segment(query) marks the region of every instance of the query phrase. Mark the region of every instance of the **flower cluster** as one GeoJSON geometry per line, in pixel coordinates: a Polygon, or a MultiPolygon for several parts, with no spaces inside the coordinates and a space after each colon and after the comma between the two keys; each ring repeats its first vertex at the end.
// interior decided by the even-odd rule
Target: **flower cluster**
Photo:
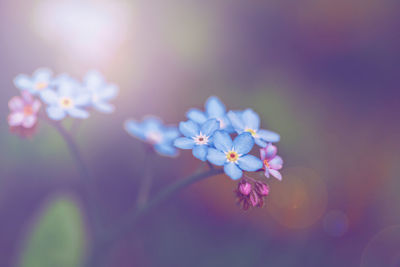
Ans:
{"type": "MultiPolygon", "coordinates": [[[[244,177],[244,172],[254,172],[263,171],[268,179],[271,175],[281,181],[282,177],[279,171],[283,164],[282,158],[277,155],[277,147],[272,144],[280,140],[279,134],[265,129],[260,129],[260,116],[251,109],[240,111],[227,111],[225,106],[217,97],[213,96],[205,102],[205,111],[197,109],[190,109],[186,114],[188,120],[179,123],[179,133],[174,126],[165,127],[160,120],[153,117],[146,119],[140,123],[129,119],[125,124],[126,131],[132,135],[152,145],[159,154],[169,156],[176,156],[177,152],[174,147],[187,150],[191,150],[194,157],[202,161],[206,161],[217,166],[223,166],[225,174],[235,181],[244,177]],[[251,154],[255,144],[260,147],[260,158],[251,154]]],[[[237,195],[244,209],[263,206],[263,199],[268,195],[269,189],[265,183],[258,181],[251,185],[248,179],[244,178],[239,183],[237,195]]]]}
{"type": "Polygon", "coordinates": [[[238,186],[235,192],[236,193],[238,205],[241,205],[244,210],[248,210],[251,207],[263,207],[265,198],[269,193],[269,187],[265,182],[251,180],[244,178],[238,184],[238,186]]]}
{"type": "Polygon", "coordinates": [[[46,112],[49,118],[54,120],[59,121],[68,116],[75,118],[84,119],[89,117],[89,110],[92,108],[104,113],[113,113],[114,107],[108,102],[118,95],[118,88],[116,85],[107,83],[99,72],[95,71],[91,71],[87,73],[82,83],[66,74],[62,74],[53,78],[52,70],[43,68],[35,71],[31,77],[22,73],[14,79],[15,86],[21,90],[21,97],[13,97],[9,102],[9,107],[11,112],[8,118],[8,122],[11,127],[20,127],[28,129],[34,127],[37,122],[37,116],[42,103],[46,104],[46,112]]]}

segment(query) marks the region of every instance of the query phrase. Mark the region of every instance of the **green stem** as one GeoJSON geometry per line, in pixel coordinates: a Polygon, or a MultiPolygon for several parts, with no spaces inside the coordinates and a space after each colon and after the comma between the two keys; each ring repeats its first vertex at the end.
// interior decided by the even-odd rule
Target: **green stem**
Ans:
{"type": "Polygon", "coordinates": [[[167,187],[163,190],[154,198],[152,200],[133,212],[129,214],[111,231],[107,234],[101,244],[94,248],[92,253],[86,264],[87,267],[96,267],[101,266],[103,262],[102,258],[108,249],[117,241],[121,238],[132,232],[135,228],[135,226],[140,219],[147,213],[174,194],[191,185],[197,182],[213,176],[218,175],[223,173],[223,169],[217,169],[213,168],[204,172],[198,173],[190,176],[185,179],[180,180],[174,183],[167,187]]]}
{"type": "Polygon", "coordinates": [[[79,172],[85,185],[88,196],[89,210],[93,213],[90,215],[94,226],[94,233],[95,239],[101,231],[101,227],[99,219],[100,219],[100,212],[97,205],[95,196],[94,187],[95,182],[88,170],[85,164],[82,156],[78,147],[76,143],[69,132],[58,122],[48,121],[59,133],[65,142],[71,154],[73,159],[74,159],[79,172]]]}

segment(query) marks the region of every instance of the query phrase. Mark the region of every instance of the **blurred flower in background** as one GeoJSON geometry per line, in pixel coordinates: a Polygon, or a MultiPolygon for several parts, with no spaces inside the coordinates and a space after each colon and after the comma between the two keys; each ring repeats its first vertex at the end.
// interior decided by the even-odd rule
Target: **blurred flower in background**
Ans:
{"type": "Polygon", "coordinates": [[[174,157],[178,155],[178,150],[173,146],[173,142],[179,135],[178,129],[174,126],[165,126],[159,118],[153,116],[149,116],[144,118],[142,122],[138,122],[132,119],[127,120],[124,125],[125,130],[132,136],[141,140],[153,146],[156,152],[163,156],[170,156],[174,157]]]}
{"type": "Polygon", "coordinates": [[[37,122],[37,115],[41,106],[41,102],[37,99],[32,96],[29,91],[22,91],[20,96],[16,96],[11,99],[8,104],[10,110],[10,114],[8,117],[8,123],[10,127],[15,127],[32,128],[37,122]]]}
{"type": "Polygon", "coordinates": [[[22,74],[18,75],[14,80],[14,85],[19,89],[28,91],[29,93],[33,95],[37,95],[41,93],[41,92],[49,87],[51,83],[52,71],[46,68],[40,68],[33,73],[32,77],[27,76],[29,75],[22,74]]]}

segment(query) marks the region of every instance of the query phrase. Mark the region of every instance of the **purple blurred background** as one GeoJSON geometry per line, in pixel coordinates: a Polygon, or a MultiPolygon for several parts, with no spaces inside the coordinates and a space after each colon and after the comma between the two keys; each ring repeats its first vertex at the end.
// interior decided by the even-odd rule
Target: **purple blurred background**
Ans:
{"type": "MultiPolygon", "coordinates": [[[[162,117],[165,122],[177,124],[191,107],[201,108],[209,95],[217,95],[231,109],[253,108],[260,114],[263,127],[280,133],[282,138],[278,146],[285,163],[282,182],[270,181],[271,193],[264,208],[244,212],[236,206],[233,193],[236,183],[223,175],[199,183],[165,203],[142,220],[134,231],[119,242],[105,255],[104,266],[400,266],[400,213],[397,206],[400,200],[400,168],[399,79],[400,67],[399,2],[394,0],[244,1],[147,1],[38,1],[4,0],[0,2],[0,84],[1,88],[0,129],[0,266],[34,266],[21,263],[26,244],[45,207],[60,195],[67,196],[77,204],[84,222],[83,254],[90,250],[92,225],[87,220],[87,195],[77,170],[64,142],[54,129],[44,122],[40,123],[36,135],[27,140],[10,133],[7,124],[8,100],[19,93],[11,81],[19,73],[30,74],[39,67],[45,67],[80,78],[90,69],[98,69],[111,81],[121,86],[120,94],[115,103],[117,110],[113,115],[94,114],[82,123],[76,135],[85,160],[96,180],[98,203],[108,228],[135,205],[138,185],[145,172],[143,166],[145,150],[140,142],[130,137],[122,128],[123,120],[152,114],[162,117]]],[[[177,159],[155,157],[153,164],[155,175],[152,195],[171,183],[193,173],[201,163],[184,150],[177,159]]]]}

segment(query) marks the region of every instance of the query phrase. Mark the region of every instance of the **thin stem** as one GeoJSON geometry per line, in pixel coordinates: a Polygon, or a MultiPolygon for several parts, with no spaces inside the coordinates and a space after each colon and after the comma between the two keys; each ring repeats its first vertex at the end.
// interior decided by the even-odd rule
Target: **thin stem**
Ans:
{"type": "Polygon", "coordinates": [[[153,171],[152,164],[153,152],[150,147],[145,146],[146,152],[145,160],[144,165],[145,173],[141,182],[138,193],[137,202],[137,208],[139,208],[146,204],[151,187],[153,179],[153,171]]]}
{"type": "Polygon", "coordinates": [[[66,130],[60,123],[47,120],[59,133],[64,140],[71,154],[73,159],[74,159],[79,172],[85,185],[88,196],[89,209],[94,213],[91,216],[91,220],[93,221],[95,237],[101,232],[101,228],[99,220],[100,216],[100,212],[96,203],[96,199],[95,194],[93,190],[94,181],[87,168],[84,162],[83,158],[77,145],[70,133],[66,131],[66,130]]]}
{"type": "Polygon", "coordinates": [[[87,267],[101,266],[101,264],[105,262],[100,259],[105,254],[106,250],[112,246],[112,244],[133,231],[138,221],[147,213],[156,207],[171,196],[177,193],[183,189],[197,182],[216,175],[222,174],[224,171],[221,169],[215,169],[215,168],[203,172],[194,174],[182,180],[176,182],[167,187],[158,194],[153,200],[142,206],[142,207],[127,215],[127,217],[123,220],[106,235],[104,240],[99,246],[95,248],[91,256],[88,260],[86,264],[87,267]]]}

